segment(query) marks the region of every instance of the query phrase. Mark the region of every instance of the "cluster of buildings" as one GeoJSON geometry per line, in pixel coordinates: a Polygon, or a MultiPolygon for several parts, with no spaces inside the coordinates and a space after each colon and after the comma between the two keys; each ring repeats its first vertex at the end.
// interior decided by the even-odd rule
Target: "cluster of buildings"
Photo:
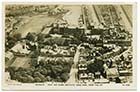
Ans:
{"type": "MultiPolygon", "coordinates": [[[[85,41],[89,44],[89,52],[85,46],[81,48],[81,56],[78,65],[78,74],[79,82],[84,82],[89,83],[87,82],[103,83],[107,83],[111,82],[120,83],[132,82],[131,75],[132,77],[132,52],[130,56],[130,49],[132,45],[132,37],[130,33],[120,25],[119,27],[118,23],[119,25],[119,20],[117,20],[117,13],[116,15],[117,9],[112,6],[104,6],[106,7],[100,6],[96,6],[95,8],[98,10],[97,14],[102,14],[99,17],[100,20],[104,20],[104,22],[100,24],[102,24],[103,28],[98,28],[93,26],[93,28],[92,29],[88,28],[88,30],[86,38],[90,39],[89,41],[85,41]],[[95,51],[90,50],[96,47],[97,48],[102,48],[102,50],[100,51],[97,50],[95,51]],[[124,60],[124,55],[126,60],[122,61],[122,56],[124,60]],[[104,51],[104,47],[106,49],[108,49],[108,51],[104,51]],[[111,20],[109,21],[105,21],[105,19],[111,20]],[[129,49],[129,53],[126,54],[125,52],[128,52],[129,49]],[[125,67],[125,66],[129,67],[129,69],[125,67]],[[129,60],[126,58],[130,57],[129,60]],[[96,41],[92,42],[90,42],[94,40],[96,41]],[[120,60],[118,62],[117,58],[118,59],[120,60]],[[102,67],[101,69],[100,71],[100,67],[102,67]],[[91,46],[94,45],[95,47],[91,46]],[[93,71],[90,70],[94,69],[93,70],[93,71]],[[82,56],[82,61],[81,59],[82,56]],[[116,24],[117,22],[117,26],[116,24]],[[97,29],[97,33],[96,31],[97,29]],[[123,66],[123,70],[122,68],[123,66]]],[[[88,13],[88,8],[84,8],[86,13],[87,11],[88,13]]],[[[91,23],[87,21],[87,23],[88,23],[90,24],[91,23]]],[[[86,19],[88,20],[88,16],[86,19]]],[[[87,16],[89,15],[84,14],[87,16]]]]}
{"type": "MultiPolygon", "coordinates": [[[[96,7],[92,6],[86,6],[88,7],[82,6],[77,6],[80,7],[81,14],[75,15],[77,14],[74,9],[72,12],[71,10],[67,11],[66,16],[64,16],[60,19],[51,24],[51,25],[43,27],[42,31],[43,35],[50,35],[47,37],[42,36],[43,38],[44,39],[40,42],[36,39],[35,41],[31,41],[28,39],[24,39],[26,40],[17,42],[17,44],[10,49],[10,52],[6,52],[6,62],[11,61],[11,57],[19,57],[19,55],[26,58],[27,57],[33,59],[32,56],[34,53],[36,59],[35,61],[38,66],[42,61],[50,63],[50,62],[56,64],[59,59],[63,60],[67,62],[72,61],[72,59],[75,64],[75,62],[73,58],[76,56],[76,51],[77,51],[81,54],[77,57],[78,61],[76,67],[78,70],[77,74],[76,72],[77,79],[78,77],[78,82],[82,82],[87,83],[87,82],[102,83],[108,83],[112,82],[119,83],[132,82],[127,77],[131,78],[132,74],[132,43],[132,34],[128,33],[125,29],[120,29],[123,27],[121,26],[116,26],[115,24],[117,19],[112,19],[116,17],[114,11],[117,12],[113,7],[112,10],[109,9],[114,6],[108,6],[106,12],[103,12],[103,14],[99,14],[96,10],[98,6],[98,11],[102,12],[102,8],[101,10],[98,5],[96,7]],[[94,18],[90,20],[92,17],[89,13],[89,9],[93,9],[92,13],[97,13],[95,14],[98,20],[94,21],[96,19],[94,18]],[[77,18],[73,24],[78,24],[76,25],[72,25],[72,21],[70,20],[74,17],[78,17],[77,18]],[[101,19],[105,21],[106,19],[110,19],[110,23],[102,22],[101,23],[101,19]],[[104,24],[111,24],[111,26],[107,26],[104,24]],[[99,25],[95,25],[97,23],[94,22],[99,22],[99,25]],[[45,33],[48,29],[49,27],[49,32],[45,33]],[[34,51],[30,49],[34,47],[34,51]],[[27,45],[27,40],[28,40],[29,43],[27,45]],[[80,45],[80,49],[78,48],[80,45]],[[10,58],[8,57],[11,56],[10,58]]],[[[61,7],[49,12],[51,13],[50,14],[54,11],[63,11],[61,7]]]]}
{"type": "Polygon", "coordinates": [[[109,82],[121,83],[132,82],[132,78],[131,80],[132,74],[132,52],[131,54],[132,48],[130,47],[128,47],[127,50],[123,51],[122,47],[114,46],[112,50],[107,52],[103,54],[101,54],[101,52],[96,49],[96,51],[89,50],[84,47],[81,47],[81,54],[79,58],[78,67],[78,76],[79,82],[83,82],[86,83],[90,82],[101,83],[111,83],[109,82]],[[84,52],[88,54],[83,54],[84,52]]]}

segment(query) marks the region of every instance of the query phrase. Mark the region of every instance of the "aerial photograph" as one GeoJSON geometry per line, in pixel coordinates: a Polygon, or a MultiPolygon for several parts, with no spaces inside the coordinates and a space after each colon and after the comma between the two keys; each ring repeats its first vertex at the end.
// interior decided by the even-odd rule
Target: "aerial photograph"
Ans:
{"type": "Polygon", "coordinates": [[[58,83],[71,84],[80,83],[93,84],[97,83],[106,84],[133,83],[133,44],[132,46],[133,38],[133,8],[131,4],[44,4],[20,4],[13,3],[11,4],[5,4],[4,11],[4,31],[5,35],[4,40],[4,75],[5,83],[58,83]]]}

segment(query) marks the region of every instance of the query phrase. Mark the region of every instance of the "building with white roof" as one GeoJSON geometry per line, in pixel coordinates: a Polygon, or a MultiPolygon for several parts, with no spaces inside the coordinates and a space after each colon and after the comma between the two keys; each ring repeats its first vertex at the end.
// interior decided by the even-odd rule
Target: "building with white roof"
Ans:
{"type": "Polygon", "coordinates": [[[18,42],[13,48],[11,48],[12,51],[16,53],[25,54],[29,54],[30,52],[27,48],[29,47],[25,44],[27,43],[22,42],[18,42]]]}

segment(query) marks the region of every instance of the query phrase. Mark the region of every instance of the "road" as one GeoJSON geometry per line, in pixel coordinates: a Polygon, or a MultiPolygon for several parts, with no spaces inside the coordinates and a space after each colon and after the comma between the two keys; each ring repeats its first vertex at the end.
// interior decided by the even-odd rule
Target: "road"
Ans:
{"type": "MultiPolygon", "coordinates": [[[[65,8],[70,10],[63,18],[67,20],[68,24],[71,26],[78,26],[78,19],[82,13],[81,8],[81,6],[79,5],[75,5],[71,6],[64,6],[65,8]]],[[[76,66],[78,62],[80,54],[79,50],[80,46],[79,47],[78,45],[77,50],[74,57],[74,64],[72,66],[70,73],[70,77],[66,83],[73,83],[77,82],[78,78],[77,80],[77,74],[78,70],[76,66]]]]}
{"type": "MultiPolygon", "coordinates": [[[[66,18],[69,24],[70,22],[70,25],[75,25],[76,27],[78,23],[78,19],[80,16],[81,13],[82,15],[82,10],[81,12],[82,8],[81,10],[82,7],[77,5],[78,6],[74,6],[70,7],[66,6],[69,10],[70,8],[70,13],[69,11],[68,15],[64,16],[65,20],[66,18]]],[[[78,70],[77,66],[79,59],[80,55],[80,51],[79,50],[81,45],[80,44],[77,48],[74,58],[74,63],[71,69],[70,73],[70,77],[66,83],[74,83],[78,82],[78,80],[77,76],[78,70]]],[[[95,13],[95,11],[92,6],[89,6],[88,8],[90,11],[91,12],[90,15],[93,19],[94,22],[99,23],[99,21],[95,13]]]]}
{"type": "Polygon", "coordinates": [[[81,6],[79,5],[69,5],[71,6],[67,5],[65,6],[64,7],[64,8],[70,10],[67,14],[64,15],[66,16],[62,17],[66,20],[67,20],[68,24],[71,26],[78,26],[78,19],[82,13],[81,10],[81,6]]]}
{"type": "Polygon", "coordinates": [[[80,50],[80,44],[77,48],[74,58],[74,63],[71,69],[70,73],[70,77],[66,83],[69,83],[67,84],[72,83],[76,83],[78,81],[77,77],[77,73],[78,71],[77,66],[79,59],[80,53],[79,48],[80,50]]]}
{"type": "MultiPolygon", "coordinates": [[[[70,6],[68,5],[63,7],[69,10],[71,10],[62,18],[66,20],[67,20],[67,21],[70,27],[71,26],[78,26],[78,20],[81,14],[82,14],[81,7],[80,5],[74,5],[70,6]]],[[[79,47],[78,45],[77,50],[74,57],[74,64],[72,66],[70,73],[70,77],[66,83],[69,83],[67,84],[72,83],[76,83],[78,79],[77,78],[77,74],[78,70],[76,66],[78,62],[80,54],[79,50],[80,46],[79,47]]]]}

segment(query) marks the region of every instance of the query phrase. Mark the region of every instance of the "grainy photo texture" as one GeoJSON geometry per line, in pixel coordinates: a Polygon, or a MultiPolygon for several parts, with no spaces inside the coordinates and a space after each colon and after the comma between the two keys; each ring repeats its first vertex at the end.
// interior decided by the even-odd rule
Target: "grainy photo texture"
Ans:
{"type": "Polygon", "coordinates": [[[104,84],[112,85],[123,84],[127,84],[128,87],[133,81],[133,44],[133,4],[34,4],[36,3],[30,4],[11,4],[9,3],[4,5],[4,28],[5,40],[4,53],[5,51],[4,60],[4,83],[12,85],[12,86],[17,84],[21,86],[25,84],[35,84],[36,86],[46,84],[50,84],[46,86],[49,86],[88,86],[104,86],[104,84]]]}

